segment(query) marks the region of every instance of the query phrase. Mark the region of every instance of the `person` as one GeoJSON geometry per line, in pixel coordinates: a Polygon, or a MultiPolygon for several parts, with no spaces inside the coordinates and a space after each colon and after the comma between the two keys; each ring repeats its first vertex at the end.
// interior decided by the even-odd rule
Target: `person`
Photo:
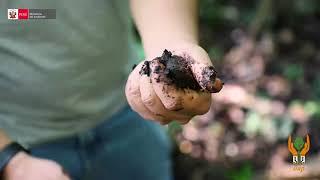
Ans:
{"type": "MultiPolygon", "coordinates": [[[[166,124],[174,120],[185,124],[194,116],[208,111],[211,103],[210,93],[202,91],[190,91],[182,93],[170,86],[159,83],[152,84],[149,76],[139,74],[144,60],[128,75],[127,68],[137,57],[133,44],[132,29],[130,12],[141,37],[147,61],[160,56],[165,49],[180,55],[186,54],[198,64],[192,71],[212,65],[207,53],[198,45],[197,14],[197,0],[136,0],[124,1],[108,0],[104,1],[96,0],[57,0],[53,1],[43,0],[1,0],[0,5],[1,11],[5,12],[10,8],[33,8],[56,9],[56,20],[9,20],[1,14],[0,24],[0,156],[15,142],[30,150],[27,152],[15,145],[17,152],[10,157],[1,170],[3,180],[38,180],[97,179],[124,180],[128,179],[151,180],[172,180],[170,153],[170,144],[159,123],[166,124]],[[166,92],[159,91],[159,87],[170,89],[170,93],[179,98],[172,100],[166,98],[166,92]]],[[[201,73],[195,76],[201,78],[201,73]]]]}

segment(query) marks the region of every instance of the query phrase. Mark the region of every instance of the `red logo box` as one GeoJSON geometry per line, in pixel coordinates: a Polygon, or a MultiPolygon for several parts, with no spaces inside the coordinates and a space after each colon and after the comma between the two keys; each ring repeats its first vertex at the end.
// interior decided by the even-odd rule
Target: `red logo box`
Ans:
{"type": "Polygon", "coordinates": [[[28,19],[29,17],[29,10],[27,9],[18,9],[18,19],[28,19]]]}

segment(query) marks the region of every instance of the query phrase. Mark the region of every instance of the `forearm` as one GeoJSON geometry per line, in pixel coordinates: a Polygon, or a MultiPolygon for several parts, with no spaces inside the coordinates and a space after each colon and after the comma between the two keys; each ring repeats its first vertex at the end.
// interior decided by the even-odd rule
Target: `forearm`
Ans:
{"type": "Polygon", "coordinates": [[[147,57],[152,57],[159,56],[163,50],[169,46],[174,44],[185,43],[191,43],[198,44],[198,27],[197,16],[198,11],[197,0],[147,0],[149,1],[141,0],[131,0],[131,9],[134,20],[142,39],[143,44],[145,51],[147,57]]]}
{"type": "Polygon", "coordinates": [[[5,134],[5,132],[0,129],[0,151],[11,142],[10,138],[5,134]]]}

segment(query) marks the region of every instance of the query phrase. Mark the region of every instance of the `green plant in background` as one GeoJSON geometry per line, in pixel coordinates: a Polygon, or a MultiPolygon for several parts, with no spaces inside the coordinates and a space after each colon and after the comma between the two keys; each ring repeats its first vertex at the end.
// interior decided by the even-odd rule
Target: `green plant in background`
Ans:
{"type": "Polygon", "coordinates": [[[312,84],[312,88],[314,92],[314,96],[320,103],[320,78],[318,74],[318,77],[316,77],[312,84]]]}
{"type": "Polygon", "coordinates": [[[232,169],[229,173],[228,171],[228,175],[225,175],[229,178],[227,179],[234,180],[251,180],[253,176],[253,174],[252,165],[248,163],[245,164],[238,169],[232,169]]]}
{"type": "Polygon", "coordinates": [[[219,47],[210,47],[208,51],[209,56],[212,57],[213,57],[213,58],[215,62],[220,61],[223,59],[223,50],[219,47]]]}
{"type": "Polygon", "coordinates": [[[284,70],[284,76],[290,80],[293,81],[299,80],[300,78],[304,77],[304,70],[302,65],[298,64],[289,64],[289,66],[288,64],[284,70]]]}
{"type": "Polygon", "coordinates": [[[254,111],[249,111],[244,124],[242,128],[242,131],[246,133],[248,137],[253,137],[258,133],[260,129],[262,124],[261,120],[262,118],[260,114],[254,111]]]}
{"type": "Polygon", "coordinates": [[[319,10],[319,1],[317,0],[294,0],[294,4],[293,2],[295,12],[298,14],[303,15],[313,14],[314,13],[318,10],[319,10]]]}
{"type": "Polygon", "coordinates": [[[318,101],[319,102],[313,101],[308,101],[304,104],[304,108],[305,110],[308,114],[316,119],[320,119],[320,102],[318,101]]]}
{"type": "MultiPolygon", "coordinates": [[[[224,56],[237,45],[238,41],[232,41],[244,34],[237,34],[238,29],[258,42],[267,32],[271,37],[269,41],[273,42],[274,50],[270,59],[264,58],[265,71],[264,76],[266,77],[274,75],[279,76],[286,81],[268,84],[269,81],[259,81],[259,86],[255,90],[252,84],[240,86],[252,94],[252,98],[262,98],[268,102],[264,108],[248,107],[231,107],[239,110],[231,111],[229,106],[215,101],[214,120],[191,124],[193,131],[197,131],[198,140],[190,140],[193,151],[187,155],[196,159],[190,158],[191,164],[196,168],[192,170],[185,165],[186,158],[179,159],[183,165],[182,173],[186,180],[202,180],[221,179],[240,180],[261,179],[259,175],[263,173],[268,167],[271,156],[277,153],[269,151],[270,147],[275,148],[285,140],[299,124],[303,123],[313,128],[317,131],[320,118],[320,77],[316,53],[307,57],[302,50],[306,43],[312,44],[314,49],[319,49],[317,30],[320,26],[320,22],[315,14],[320,13],[320,0],[283,0],[279,1],[269,0],[250,1],[201,0],[200,5],[200,36],[201,44],[219,67],[225,67],[238,68],[234,65],[230,66],[229,62],[224,60],[224,56]],[[265,155],[260,157],[253,155],[252,159],[236,161],[242,157],[241,153],[234,157],[230,157],[230,163],[221,163],[220,159],[225,160],[224,144],[233,143],[239,149],[247,145],[246,141],[258,148],[262,149],[265,155]],[[204,177],[203,173],[209,164],[216,164],[224,170],[210,169],[210,173],[204,177]],[[266,90],[270,89],[277,91],[288,90],[288,93],[279,93],[279,95],[272,95],[266,90]],[[236,125],[229,121],[231,116],[236,116],[236,125]],[[290,44],[280,38],[286,39],[289,33],[290,44]],[[214,151],[218,152],[216,157],[210,155],[214,151]],[[216,178],[220,171],[223,177],[216,178]],[[207,165],[199,167],[199,162],[207,165]],[[208,162],[201,159],[205,157],[208,162]]],[[[170,123],[169,128],[169,133],[178,144],[183,140],[188,138],[184,127],[177,123],[170,123]]],[[[304,144],[303,138],[296,138],[293,142],[296,149],[300,151],[304,144]]],[[[233,81],[232,77],[226,76],[227,80],[233,81]]]]}
{"type": "Polygon", "coordinates": [[[296,105],[301,106],[302,106],[304,111],[308,114],[308,116],[312,117],[316,119],[319,119],[320,117],[320,102],[316,100],[309,100],[304,102],[299,100],[294,100],[290,102],[289,107],[296,106],[296,105]]]}

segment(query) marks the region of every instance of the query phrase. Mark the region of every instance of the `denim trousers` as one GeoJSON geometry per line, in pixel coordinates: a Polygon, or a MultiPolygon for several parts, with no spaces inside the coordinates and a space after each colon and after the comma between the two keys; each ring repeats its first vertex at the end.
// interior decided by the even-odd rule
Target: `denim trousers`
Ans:
{"type": "Polygon", "coordinates": [[[160,125],[153,122],[142,119],[139,115],[134,112],[127,106],[119,112],[96,127],[80,134],[70,137],[41,144],[31,147],[31,154],[37,157],[49,159],[55,161],[60,164],[73,180],[172,180],[171,153],[171,144],[166,134],[160,125]]]}

